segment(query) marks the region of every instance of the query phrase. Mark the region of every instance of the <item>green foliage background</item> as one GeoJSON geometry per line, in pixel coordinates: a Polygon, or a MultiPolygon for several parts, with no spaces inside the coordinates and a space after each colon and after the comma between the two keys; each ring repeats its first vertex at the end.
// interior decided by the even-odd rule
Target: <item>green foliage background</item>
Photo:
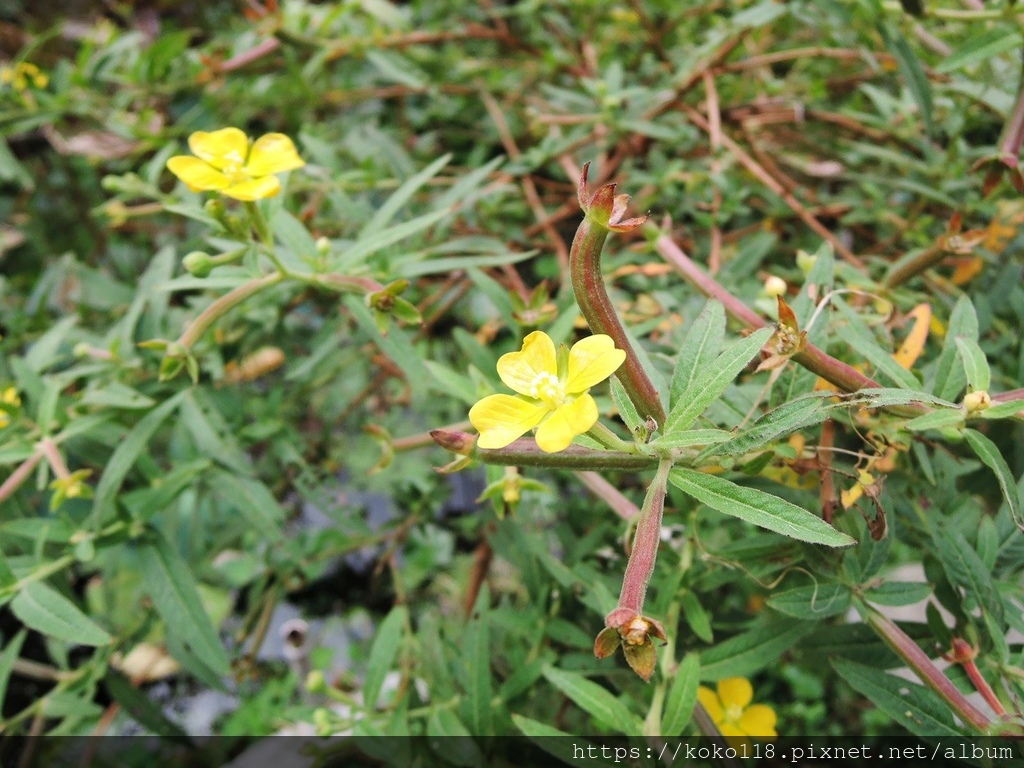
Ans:
{"type": "MultiPolygon", "coordinates": [[[[1017,102],[1022,13],[1010,2],[972,13],[907,15],[898,4],[870,2],[598,3],[363,2],[113,5],[72,18],[14,2],[0,12],[8,57],[37,63],[49,76],[48,87],[2,91],[0,161],[0,387],[17,386],[21,401],[0,433],[0,479],[8,479],[49,438],[73,471],[88,470],[92,496],[54,501],[46,459],[0,505],[0,693],[4,731],[117,732],[137,726],[171,735],[182,726],[124,674],[123,656],[141,643],[169,652],[181,670],[169,683],[172,698],[218,688],[239,697],[214,730],[252,736],[304,721],[326,731],[448,734],[687,733],[697,682],[751,676],[757,701],[774,706],[781,734],[962,733],[965,727],[930,690],[887,673],[903,663],[850,609],[852,601],[923,607],[901,627],[934,659],[957,635],[980,649],[979,667],[1007,705],[1023,696],[1020,479],[1024,471],[1019,414],[1008,405],[966,425],[961,411],[915,426],[879,411],[808,412],[722,464],[730,479],[819,512],[817,482],[780,484],[799,457],[788,432],[817,445],[826,414],[836,418],[836,484],[848,489],[869,457],[897,447],[878,499],[888,534],[877,542],[867,533],[874,506],[837,512],[835,525],[861,542],[846,551],[801,544],[714,511],[672,489],[648,608],[671,635],[655,682],[644,685],[619,659],[595,660],[591,646],[619,592],[628,526],[568,472],[529,471],[519,502],[472,501],[502,468],[435,473],[449,458],[424,433],[463,420],[475,400],[500,388],[494,363],[535,327],[570,342],[581,324],[562,266],[579,215],[574,186],[582,162],[615,181],[698,262],[719,261],[718,282],[755,311],[774,317],[764,278],[784,277],[802,324],[828,289],[848,291],[815,321],[813,342],[891,387],[958,403],[967,388],[1009,393],[1022,385],[1024,313],[1019,196],[1007,179],[985,196],[981,184],[1017,102]],[[378,322],[361,300],[286,282],[229,312],[194,347],[198,377],[160,378],[161,354],[139,342],[176,338],[206,305],[254,273],[255,256],[200,280],[180,268],[186,252],[230,248],[194,195],[163,168],[192,132],[230,126],[291,135],[308,165],[288,177],[286,193],[263,204],[282,260],[388,281],[406,279],[424,323],[378,322]],[[339,621],[350,641],[344,653],[313,650],[311,692],[303,670],[257,655],[276,605],[339,621]],[[891,264],[916,256],[941,237],[954,213],[979,234],[977,275],[955,282],[950,260],[891,290],[880,285],[891,264]],[[892,363],[907,311],[927,302],[937,322],[910,372],[892,363]],[[863,271],[833,251],[742,158],[760,167],[867,265],[863,271]],[[231,367],[267,346],[283,352],[283,365],[252,378],[231,367]],[[924,581],[908,585],[892,572],[919,563],[924,581]],[[386,520],[366,511],[386,499],[386,520]]],[[[663,383],[705,301],[638,236],[611,238],[605,253],[610,292],[663,383]]],[[[816,377],[790,363],[769,392],[766,374],[742,374],[695,426],[730,429],[811,390],[816,377]]],[[[613,486],[639,504],[644,477],[612,472],[613,486]]],[[[964,693],[974,688],[957,665],[947,673],[964,693]]],[[[616,411],[607,389],[597,390],[603,416],[616,411]]]]}

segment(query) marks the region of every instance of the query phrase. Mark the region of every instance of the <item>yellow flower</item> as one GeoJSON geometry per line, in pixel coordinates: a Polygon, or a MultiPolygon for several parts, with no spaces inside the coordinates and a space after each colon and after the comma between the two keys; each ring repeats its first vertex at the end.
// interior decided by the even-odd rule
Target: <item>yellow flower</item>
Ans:
{"type": "Polygon", "coordinates": [[[39,90],[45,88],[49,82],[48,76],[40,70],[39,66],[26,62],[20,62],[12,67],[6,67],[0,68],[0,83],[13,86],[15,90],[22,91],[27,90],[30,84],[39,90]]]}
{"type": "Polygon", "coordinates": [[[718,728],[722,735],[729,737],[776,737],[776,715],[771,707],[761,704],[749,705],[753,698],[753,690],[750,682],[746,678],[738,677],[719,681],[717,685],[717,693],[704,686],[698,688],[698,698],[718,728]]]}
{"type": "MultiPolygon", "coordinates": [[[[13,409],[20,407],[21,401],[17,393],[16,387],[8,387],[0,392],[0,403],[9,406],[13,409]]],[[[8,412],[4,410],[0,410],[0,429],[7,427],[10,423],[10,416],[8,412]]]]}
{"type": "Polygon", "coordinates": [[[616,348],[608,335],[596,334],[577,342],[565,356],[559,356],[550,337],[540,330],[527,335],[520,351],[503,355],[498,361],[497,370],[502,381],[519,395],[496,394],[486,397],[474,405],[469,414],[470,421],[480,433],[479,448],[494,449],[505,447],[536,426],[536,442],[543,451],[551,453],[561,451],[568,447],[575,437],[588,431],[598,420],[597,404],[587,390],[613,374],[625,359],[625,352],[616,348]]]}
{"type": "Polygon", "coordinates": [[[189,137],[189,147],[195,156],[174,156],[167,161],[167,168],[188,185],[192,191],[219,191],[225,196],[244,201],[252,201],[274,196],[281,191],[281,183],[274,174],[302,167],[305,163],[299,156],[291,139],[280,133],[265,134],[251,144],[245,133],[237,128],[229,127],[211,133],[199,131],[189,137]]]}

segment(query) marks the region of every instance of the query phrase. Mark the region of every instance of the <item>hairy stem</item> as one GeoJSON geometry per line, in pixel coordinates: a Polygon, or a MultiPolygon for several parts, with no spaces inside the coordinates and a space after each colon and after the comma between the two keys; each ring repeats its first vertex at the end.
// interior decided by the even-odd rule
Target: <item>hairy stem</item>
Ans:
{"type": "Polygon", "coordinates": [[[588,214],[578,228],[570,252],[570,273],[573,290],[582,314],[594,332],[608,335],[614,340],[615,346],[626,353],[626,360],[617,373],[627,394],[642,418],[651,417],[661,426],[665,425],[666,415],[657,390],[641,364],[617,315],[605,288],[600,259],[602,249],[609,230],[597,222],[588,214]]]}

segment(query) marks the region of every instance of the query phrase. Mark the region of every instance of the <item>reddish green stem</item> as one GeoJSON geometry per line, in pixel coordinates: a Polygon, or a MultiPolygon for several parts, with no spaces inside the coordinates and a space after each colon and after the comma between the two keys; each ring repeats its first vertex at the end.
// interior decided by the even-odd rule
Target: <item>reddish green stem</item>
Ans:
{"type": "Polygon", "coordinates": [[[665,425],[666,414],[658,392],[643,367],[624,330],[605,288],[600,259],[602,250],[609,230],[598,222],[588,213],[576,232],[570,252],[570,271],[572,286],[581,312],[594,332],[608,335],[614,340],[615,346],[626,352],[626,360],[617,373],[628,395],[642,418],[652,417],[660,427],[665,425]]]}
{"type": "Polygon", "coordinates": [[[963,721],[981,733],[987,732],[991,724],[987,717],[980,711],[964,696],[910,637],[891,620],[869,606],[862,604],[857,604],[858,609],[866,621],[892,650],[896,652],[916,674],[922,682],[945,701],[960,717],[963,721]]]}
{"type": "Polygon", "coordinates": [[[668,475],[673,463],[669,460],[662,460],[658,466],[657,472],[649,487],[638,518],[632,547],[623,580],[618,606],[618,610],[627,610],[636,615],[642,615],[648,585],[655,566],[660,539],[660,533],[666,493],[668,475]]]}

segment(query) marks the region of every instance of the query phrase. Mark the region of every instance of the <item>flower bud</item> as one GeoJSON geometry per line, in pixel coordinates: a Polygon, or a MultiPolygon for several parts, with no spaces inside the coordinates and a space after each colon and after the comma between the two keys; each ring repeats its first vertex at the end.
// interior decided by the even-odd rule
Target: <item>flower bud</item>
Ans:
{"type": "Polygon", "coordinates": [[[963,400],[963,404],[968,414],[972,414],[986,409],[991,406],[991,398],[987,391],[983,390],[978,390],[966,394],[963,400]]]}
{"type": "Polygon", "coordinates": [[[325,237],[319,237],[315,243],[315,247],[318,254],[322,256],[327,256],[331,251],[332,246],[330,240],[325,237]]]}
{"type": "Polygon", "coordinates": [[[308,675],[305,682],[305,687],[308,692],[313,693],[321,693],[325,691],[327,687],[325,678],[323,672],[319,670],[312,670],[308,675]]]}
{"type": "Polygon", "coordinates": [[[182,261],[182,265],[189,273],[198,278],[205,278],[211,273],[215,265],[211,256],[205,252],[197,251],[193,251],[186,255],[182,261]]]}
{"type": "Polygon", "coordinates": [[[764,287],[765,294],[772,297],[777,297],[785,294],[787,290],[787,285],[786,281],[778,276],[772,275],[765,280],[764,287]]]}

